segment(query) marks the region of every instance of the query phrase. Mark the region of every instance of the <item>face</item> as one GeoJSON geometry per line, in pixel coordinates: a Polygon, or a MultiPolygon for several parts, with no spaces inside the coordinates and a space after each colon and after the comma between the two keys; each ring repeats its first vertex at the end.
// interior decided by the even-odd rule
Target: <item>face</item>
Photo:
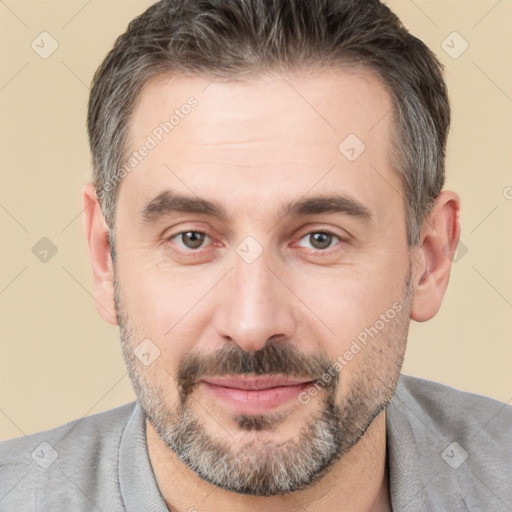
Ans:
{"type": "Polygon", "coordinates": [[[316,481],[354,445],[393,395],[405,348],[411,307],[411,272],[401,180],[390,164],[391,101],[380,81],[368,72],[330,71],[315,74],[258,76],[235,83],[185,76],[155,79],[144,88],[131,121],[128,143],[132,164],[119,189],[116,216],[115,298],[125,360],[135,389],[149,423],[173,453],[202,478],[219,487],[246,494],[275,495],[302,489],[316,481]]]}

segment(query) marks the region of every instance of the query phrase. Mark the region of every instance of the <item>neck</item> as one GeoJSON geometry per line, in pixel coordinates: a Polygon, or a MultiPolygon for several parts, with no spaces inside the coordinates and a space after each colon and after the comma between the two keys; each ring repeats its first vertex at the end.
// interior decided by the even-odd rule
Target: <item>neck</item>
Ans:
{"type": "Polygon", "coordinates": [[[170,511],[179,512],[198,510],[202,512],[225,511],[250,512],[263,510],[284,512],[302,510],[314,510],[318,512],[342,511],[347,512],[389,512],[390,508],[386,462],[386,445],[385,410],[375,419],[360,440],[346,454],[342,456],[316,484],[305,490],[282,496],[260,497],[238,494],[215,487],[201,479],[178,459],[166,446],[154,430],[150,423],[146,422],[147,439],[149,455],[158,486],[170,511]]]}

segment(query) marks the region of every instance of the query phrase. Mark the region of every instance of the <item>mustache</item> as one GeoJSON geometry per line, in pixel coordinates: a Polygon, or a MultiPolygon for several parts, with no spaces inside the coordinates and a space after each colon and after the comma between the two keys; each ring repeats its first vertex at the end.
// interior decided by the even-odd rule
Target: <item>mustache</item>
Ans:
{"type": "MultiPolygon", "coordinates": [[[[183,403],[186,398],[192,391],[197,381],[204,377],[231,375],[274,375],[278,374],[290,377],[303,378],[314,381],[319,380],[333,367],[333,362],[324,354],[303,354],[293,345],[280,342],[269,342],[261,350],[249,352],[234,343],[226,345],[213,354],[206,356],[195,353],[188,353],[179,365],[176,378],[180,395],[183,403]]],[[[328,391],[336,389],[339,378],[338,371],[330,371],[331,379],[322,386],[328,391]]]]}

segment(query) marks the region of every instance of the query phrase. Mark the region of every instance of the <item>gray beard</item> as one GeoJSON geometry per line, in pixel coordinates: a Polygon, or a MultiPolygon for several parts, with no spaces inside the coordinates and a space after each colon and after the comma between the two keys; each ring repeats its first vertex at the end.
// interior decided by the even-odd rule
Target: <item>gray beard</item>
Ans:
{"type": "MultiPolygon", "coordinates": [[[[319,411],[311,417],[293,437],[285,441],[277,442],[270,438],[272,433],[286,418],[285,414],[245,415],[239,414],[232,417],[240,430],[257,432],[250,441],[234,449],[229,438],[222,440],[211,436],[196,418],[191,407],[193,387],[180,386],[180,405],[173,411],[169,411],[161,397],[163,392],[144,381],[139,374],[137,360],[133,356],[126,357],[132,382],[144,414],[165,444],[184,464],[201,478],[213,485],[237,493],[258,496],[270,496],[281,495],[305,489],[318,481],[339,458],[358,442],[374,419],[385,407],[394,390],[395,378],[386,383],[385,396],[375,395],[375,386],[361,387],[355,384],[339,405],[334,400],[340,379],[336,378],[320,392],[326,394],[319,411]]],[[[231,345],[230,350],[243,350],[235,345],[231,345]]],[[[283,346],[274,345],[278,352],[283,346]]],[[[382,393],[381,381],[378,390],[382,393]]],[[[125,355],[134,351],[125,351],[125,355]]],[[[312,405],[300,405],[307,408],[312,405]]]]}
{"type": "MultiPolygon", "coordinates": [[[[172,419],[167,415],[150,415],[156,411],[146,411],[147,417],[161,438],[183,463],[203,479],[215,486],[237,493],[261,496],[269,496],[280,495],[304,489],[318,480],[338,458],[352,446],[366,430],[367,425],[358,428],[358,431],[350,432],[344,428],[341,411],[328,400],[320,414],[310,420],[297,434],[294,438],[280,443],[268,440],[262,435],[234,450],[229,443],[212,438],[194,417],[190,408],[186,407],[179,409],[172,419]]],[[[267,423],[266,418],[239,416],[238,425],[242,428],[260,423],[267,423]]],[[[256,430],[271,432],[266,426],[257,425],[256,430]]]]}
{"type": "Polygon", "coordinates": [[[337,460],[355,445],[378,414],[384,409],[394,393],[400,372],[408,331],[410,307],[410,274],[408,275],[404,296],[402,319],[398,318],[381,337],[365,347],[359,369],[351,375],[348,389],[338,389],[341,381],[337,372],[329,383],[325,383],[313,406],[319,408],[292,438],[278,442],[271,439],[272,432],[286,419],[286,415],[278,413],[259,415],[233,415],[232,419],[241,431],[254,431],[251,440],[235,449],[227,432],[223,439],[211,436],[195,416],[191,405],[196,378],[211,375],[266,375],[279,374],[319,379],[334,364],[323,355],[300,354],[292,344],[270,341],[258,352],[247,352],[235,344],[228,345],[212,356],[205,357],[190,353],[180,363],[176,380],[180,399],[176,409],[170,410],[165,401],[166,391],[147,378],[147,368],[143,369],[133,353],[139,337],[129,325],[119,304],[119,290],[116,285],[116,304],[124,357],[131,381],[144,414],[166,446],[189,468],[201,478],[213,485],[235,493],[259,496],[281,495],[305,489],[319,480],[337,460]],[[342,397],[336,402],[337,393],[342,397]]]}

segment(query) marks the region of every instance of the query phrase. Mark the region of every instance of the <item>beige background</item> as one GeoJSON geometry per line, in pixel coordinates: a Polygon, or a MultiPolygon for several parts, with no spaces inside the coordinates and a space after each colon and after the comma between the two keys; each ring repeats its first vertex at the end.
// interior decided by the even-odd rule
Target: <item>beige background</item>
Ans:
{"type": "MultiPolygon", "coordinates": [[[[88,88],[93,73],[129,20],[149,5],[149,1],[90,1],[31,2],[7,0],[0,2],[0,143],[1,159],[0,226],[2,235],[0,281],[0,439],[28,434],[131,401],[134,397],[121,357],[117,329],[103,322],[93,305],[91,272],[81,228],[79,193],[90,172],[85,123],[88,88]],[[30,45],[45,30],[58,42],[58,50],[43,60],[30,45]],[[32,253],[32,248],[42,237],[48,237],[59,251],[44,264],[32,253]]],[[[462,243],[441,311],[430,323],[412,324],[404,371],[509,402],[512,398],[512,174],[512,72],[512,1],[397,1],[388,2],[409,29],[432,48],[446,66],[447,79],[453,103],[453,120],[448,159],[448,187],[458,191],[462,199],[462,243]],[[460,52],[464,43],[453,31],[457,31],[470,46],[457,58],[450,57],[441,46],[444,40],[450,53],[460,52]]]]}

